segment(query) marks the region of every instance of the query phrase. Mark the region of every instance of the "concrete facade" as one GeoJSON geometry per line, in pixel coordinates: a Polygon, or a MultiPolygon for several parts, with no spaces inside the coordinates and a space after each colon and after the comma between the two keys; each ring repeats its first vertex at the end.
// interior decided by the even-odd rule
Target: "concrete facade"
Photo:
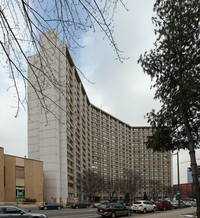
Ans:
{"type": "MultiPolygon", "coordinates": [[[[66,119],[65,112],[61,109],[66,103],[66,98],[52,86],[51,81],[46,80],[44,79],[43,93],[47,96],[45,104],[53,107],[54,114],[46,113],[45,109],[41,108],[34,90],[31,86],[28,87],[29,103],[28,138],[28,153],[30,158],[43,161],[44,163],[44,170],[45,174],[44,181],[44,190],[45,198],[48,202],[55,201],[60,202],[60,198],[65,200],[68,192],[67,187],[67,161],[66,157],[67,153],[66,136],[66,126],[61,121],[66,119]],[[57,106],[52,105],[53,100],[57,106]]],[[[52,74],[55,80],[59,81],[63,93],[67,89],[62,85],[65,84],[66,71],[65,66],[65,57],[61,51],[65,52],[66,46],[59,45],[59,39],[53,30],[48,37],[52,39],[50,44],[44,35],[41,35],[40,40],[41,45],[40,52],[43,57],[49,57],[41,62],[39,58],[36,54],[28,59],[35,65],[33,66],[39,68],[43,67],[46,74],[52,74]],[[54,49],[56,47],[59,49],[54,49]]],[[[33,70],[37,75],[40,80],[42,76],[38,70],[33,69],[29,65],[29,78],[35,85],[37,78],[33,76],[33,70]]]]}
{"type": "Polygon", "coordinates": [[[27,199],[34,199],[38,202],[43,202],[43,164],[41,161],[37,161],[29,159],[4,154],[4,149],[0,147],[0,202],[15,202],[20,199],[22,200],[27,199]],[[19,189],[23,190],[24,197],[17,194],[17,190],[21,190],[19,189]]]}
{"type": "Polygon", "coordinates": [[[91,169],[108,179],[116,180],[124,177],[124,173],[131,170],[136,174],[142,176],[144,183],[138,191],[137,196],[142,197],[144,192],[150,195],[155,191],[149,184],[156,180],[162,190],[172,185],[171,170],[171,157],[168,152],[164,153],[152,152],[152,150],[147,150],[145,143],[147,139],[152,133],[151,127],[143,126],[138,127],[127,124],[113,116],[91,104],[66,45],[60,43],[59,37],[55,29],[41,35],[40,40],[40,47],[39,54],[32,55],[29,59],[32,64],[29,68],[29,79],[34,86],[29,85],[28,90],[29,120],[28,118],[28,157],[39,160],[44,161],[44,177],[45,183],[44,192],[46,201],[66,202],[71,198],[85,198],[81,188],[81,178],[86,170],[91,169]],[[40,93],[41,91],[44,95],[45,102],[40,100],[40,93]],[[35,86],[39,91],[33,90],[35,86]]]}

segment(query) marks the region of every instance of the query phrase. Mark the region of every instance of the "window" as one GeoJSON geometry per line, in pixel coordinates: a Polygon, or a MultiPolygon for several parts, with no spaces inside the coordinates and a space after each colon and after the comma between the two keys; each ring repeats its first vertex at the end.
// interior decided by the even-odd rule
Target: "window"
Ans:
{"type": "Polygon", "coordinates": [[[73,184],[69,183],[68,182],[68,187],[72,187],[73,189],[73,184]]]}
{"type": "Polygon", "coordinates": [[[24,167],[18,166],[16,166],[16,178],[24,179],[24,167]]]}
{"type": "Polygon", "coordinates": [[[68,179],[71,180],[73,180],[73,177],[69,175],[68,174],[68,179]]]}
{"type": "MultiPolygon", "coordinates": [[[[17,208],[7,207],[6,210],[7,215],[8,214],[21,214],[22,211],[21,210],[17,208]]],[[[11,215],[11,216],[12,216],[13,215],[11,215]]]]}
{"type": "Polygon", "coordinates": [[[3,214],[4,213],[3,208],[0,208],[0,214],[3,214]]]}

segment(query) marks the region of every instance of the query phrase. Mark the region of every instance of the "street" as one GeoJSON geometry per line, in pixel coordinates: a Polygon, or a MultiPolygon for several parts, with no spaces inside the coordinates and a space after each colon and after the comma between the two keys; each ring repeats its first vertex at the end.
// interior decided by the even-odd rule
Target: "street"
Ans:
{"type": "MultiPolygon", "coordinates": [[[[32,212],[40,212],[44,213],[48,215],[48,217],[55,218],[59,217],[60,218],[67,218],[65,217],[72,218],[102,218],[96,213],[97,209],[96,208],[92,208],[86,209],[87,208],[82,209],[78,209],[64,208],[65,209],[57,210],[50,210],[46,211],[36,210],[32,210],[32,212]]],[[[129,217],[148,218],[160,218],[160,217],[164,218],[168,218],[168,217],[172,218],[185,217],[181,215],[185,215],[193,212],[196,211],[196,208],[192,207],[188,208],[178,209],[163,211],[156,211],[154,214],[153,212],[145,214],[139,213],[134,213],[130,216],[129,217]]]]}

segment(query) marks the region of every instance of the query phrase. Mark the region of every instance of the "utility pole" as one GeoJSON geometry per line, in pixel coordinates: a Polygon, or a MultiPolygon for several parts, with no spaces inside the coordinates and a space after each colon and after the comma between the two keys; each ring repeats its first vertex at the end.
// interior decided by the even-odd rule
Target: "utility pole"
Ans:
{"type": "Polygon", "coordinates": [[[177,193],[178,199],[178,208],[180,208],[180,175],[179,162],[179,152],[177,151],[176,155],[177,153],[177,169],[178,183],[178,189],[177,193]]]}

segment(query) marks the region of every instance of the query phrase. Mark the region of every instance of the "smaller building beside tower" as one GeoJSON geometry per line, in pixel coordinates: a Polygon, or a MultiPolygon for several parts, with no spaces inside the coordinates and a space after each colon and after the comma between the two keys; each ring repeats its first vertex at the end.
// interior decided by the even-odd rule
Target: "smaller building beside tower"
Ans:
{"type": "MultiPolygon", "coordinates": [[[[189,198],[195,198],[194,188],[193,187],[193,183],[182,183],[184,184],[180,184],[180,199],[189,198]]],[[[178,191],[178,184],[174,184],[176,185],[173,185],[173,192],[175,196],[177,195],[178,191]]]]}
{"type": "Polygon", "coordinates": [[[0,204],[3,203],[13,202],[20,201],[34,201],[38,203],[43,202],[43,162],[35,160],[24,158],[4,154],[4,149],[0,146],[0,204]]]}

